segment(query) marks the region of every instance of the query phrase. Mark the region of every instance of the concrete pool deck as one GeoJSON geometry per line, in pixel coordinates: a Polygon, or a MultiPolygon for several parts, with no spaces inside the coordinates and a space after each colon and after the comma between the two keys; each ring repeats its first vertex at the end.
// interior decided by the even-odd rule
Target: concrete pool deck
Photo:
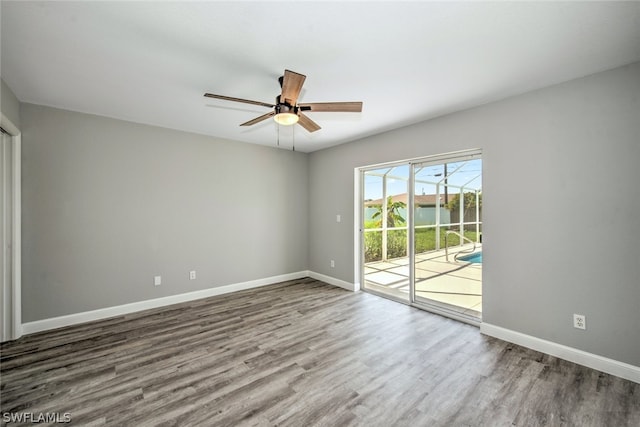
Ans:
{"type": "MultiPolygon", "coordinates": [[[[464,315],[480,319],[482,311],[482,264],[454,260],[454,254],[462,250],[470,249],[469,244],[462,247],[449,248],[449,261],[447,261],[444,250],[433,251],[416,255],[416,296],[418,300],[427,299],[437,305],[464,315]]],[[[373,262],[365,264],[365,288],[380,293],[404,300],[409,300],[409,261],[408,257],[373,262]]],[[[476,251],[482,250],[478,244],[476,251]]]]}

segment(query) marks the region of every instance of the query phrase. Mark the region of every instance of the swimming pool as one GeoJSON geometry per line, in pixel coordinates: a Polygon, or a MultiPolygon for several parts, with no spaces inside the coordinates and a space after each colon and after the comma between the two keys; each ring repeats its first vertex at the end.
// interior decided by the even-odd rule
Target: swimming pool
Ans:
{"type": "Polygon", "coordinates": [[[477,252],[471,254],[457,257],[456,259],[460,261],[466,261],[472,263],[478,263],[482,264],[482,252],[477,252]]]}

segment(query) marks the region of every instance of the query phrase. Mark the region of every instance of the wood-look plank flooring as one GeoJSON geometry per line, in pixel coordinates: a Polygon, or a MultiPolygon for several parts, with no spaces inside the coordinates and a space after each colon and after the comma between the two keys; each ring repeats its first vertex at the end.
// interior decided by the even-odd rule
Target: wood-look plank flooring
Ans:
{"type": "Polygon", "coordinates": [[[493,426],[640,426],[640,385],[480,334],[477,328],[367,294],[348,292],[308,278],[26,336],[1,346],[1,413],[70,413],[71,425],[157,426],[493,426]]]}

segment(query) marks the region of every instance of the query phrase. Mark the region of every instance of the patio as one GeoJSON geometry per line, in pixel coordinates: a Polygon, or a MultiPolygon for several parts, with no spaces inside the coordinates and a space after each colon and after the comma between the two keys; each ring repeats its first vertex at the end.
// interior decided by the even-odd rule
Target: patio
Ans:
{"type": "MultiPolygon", "coordinates": [[[[438,306],[470,317],[481,318],[482,308],[482,293],[481,289],[482,269],[482,264],[454,260],[455,253],[467,247],[449,248],[449,260],[447,262],[444,249],[416,255],[416,300],[438,306]]],[[[409,258],[405,257],[382,261],[365,263],[365,288],[376,292],[405,300],[409,300],[409,258]]]]}

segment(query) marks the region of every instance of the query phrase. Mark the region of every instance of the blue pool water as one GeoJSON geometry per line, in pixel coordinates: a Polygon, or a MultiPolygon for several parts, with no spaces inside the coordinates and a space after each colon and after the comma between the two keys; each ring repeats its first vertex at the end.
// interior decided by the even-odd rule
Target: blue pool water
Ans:
{"type": "Polygon", "coordinates": [[[482,264],[482,252],[478,252],[471,254],[457,257],[457,260],[470,262],[471,263],[478,263],[482,264]]]}

